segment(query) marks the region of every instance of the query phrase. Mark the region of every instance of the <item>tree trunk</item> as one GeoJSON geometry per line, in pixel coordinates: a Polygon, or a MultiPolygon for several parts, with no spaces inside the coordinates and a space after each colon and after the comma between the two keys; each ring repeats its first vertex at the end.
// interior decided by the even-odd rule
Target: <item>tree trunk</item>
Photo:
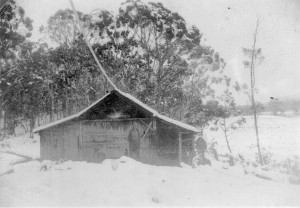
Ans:
{"type": "Polygon", "coordinates": [[[51,103],[50,118],[50,122],[54,121],[53,120],[54,112],[54,98],[53,93],[49,86],[48,87],[49,93],[50,95],[51,103]]]}
{"type": "Polygon", "coordinates": [[[1,131],[4,127],[3,111],[2,107],[3,99],[2,94],[1,92],[0,99],[0,133],[1,131]]]}
{"type": "Polygon", "coordinates": [[[255,99],[253,95],[253,92],[252,95],[252,99],[253,103],[252,104],[254,119],[254,123],[256,136],[257,144],[258,154],[261,166],[262,164],[263,166],[264,162],[262,158],[260,143],[259,136],[258,126],[257,115],[256,106],[255,99]]]}
{"type": "Polygon", "coordinates": [[[15,118],[11,117],[8,117],[6,120],[7,123],[6,124],[9,136],[10,135],[15,135],[13,136],[17,135],[15,133],[15,129],[16,125],[15,118]]]}
{"type": "Polygon", "coordinates": [[[37,120],[38,126],[41,126],[40,122],[41,116],[41,112],[38,116],[37,120]]]}
{"type": "Polygon", "coordinates": [[[33,138],[34,134],[33,136],[33,131],[35,124],[35,118],[33,117],[31,118],[30,119],[30,138],[33,138]]]}
{"type": "Polygon", "coordinates": [[[255,78],[255,68],[256,50],[256,41],[259,24],[259,20],[258,19],[254,35],[254,39],[252,49],[251,63],[250,67],[251,89],[251,102],[254,119],[255,130],[256,136],[258,153],[261,166],[262,164],[263,166],[263,160],[262,158],[260,144],[258,127],[257,120],[257,116],[256,105],[254,96],[255,78]]]}
{"type": "Polygon", "coordinates": [[[231,156],[232,152],[229,144],[227,132],[228,131],[226,125],[226,119],[224,118],[223,122],[224,120],[224,133],[227,145],[228,149],[230,153],[231,156]]]}
{"type": "Polygon", "coordinates": [[[225,137],[228,149],[230,153],[231,155],[232,153],[229,143],[227,133],[225,131],[225,137]]]}
{"type": "Polygon", "coordinates": [[[160,110],[161,106],[161,79],[160,77],[162,68],[162,64],[160,62],[159,65],[157,75],[157,83],[155,97],[157,111],[158,109],[160,112],[161,108],[160,110]]]}
{"type": "Polygon", "coordinates": [[[1,95],[0,98],[0,138],[2,138],[2,134],[6,134],[4,133],[5,127],[5,115],[3,114],[3,110],[2,106],[3,100],[1,95]]]}
{"type": "Polygon", "coordinates": [[[51,105],[50,118],[50,122],[54,121],[53,120],[54,112],[54,101],[51,97],[51,105]]]}

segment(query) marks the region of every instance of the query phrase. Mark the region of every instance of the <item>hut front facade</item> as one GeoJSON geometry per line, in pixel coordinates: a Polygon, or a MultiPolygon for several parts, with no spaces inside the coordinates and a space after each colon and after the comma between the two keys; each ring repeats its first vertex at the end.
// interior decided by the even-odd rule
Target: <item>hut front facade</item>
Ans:
{"type": "Polygon", "coordinates": [[[96,162],[100,162],[106,159],[115,159],[125,155],[145,163],[159,165],[177,165],[181,162],[190,163],[194,154],[193,141],[198,130],[194,127],[161,115],[132,96],[118,90],[114,90],[109,93],[85,109],[76,114],[37,128],[33,131],[40,134],[40,154],[42,160],[58,160],[62,159],[66,160],[96,162]]]}

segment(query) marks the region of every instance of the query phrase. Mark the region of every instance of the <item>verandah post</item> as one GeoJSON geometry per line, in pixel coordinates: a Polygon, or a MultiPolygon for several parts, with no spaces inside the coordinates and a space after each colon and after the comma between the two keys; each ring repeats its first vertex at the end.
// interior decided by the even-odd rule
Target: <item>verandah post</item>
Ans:
{"type": "Polygon", "coordinates": [[[182,134],[183,133],[179,132],[179,140],[178,138],[179,142],[179,167],[181,165],[182,159],[182,134]]]}

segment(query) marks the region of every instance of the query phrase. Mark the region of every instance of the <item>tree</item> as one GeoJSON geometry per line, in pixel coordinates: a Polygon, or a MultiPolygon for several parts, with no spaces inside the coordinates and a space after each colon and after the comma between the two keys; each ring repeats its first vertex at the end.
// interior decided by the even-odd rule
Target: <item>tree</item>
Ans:
{"type": "Polygon", "coordinates": [[[214,53],[210,47],[198,47],[194,52],[191,57],[192,57],[191,61],[189,65],[189,71],[190,75],[186,79],[183,85],[184,97],[181,107],[179,111],[183,116],[185,122],[204,128],[207,123],[222,113],[219,108],[215,98],[215,87],[219,87],[224,84],[227,88],[230,84],[230,79],[222,73],[224,68],[225,68],[226,64],[222,58],[220,58],[218,53],[214,53]],[[205,105],[201,100],[204,99],[209,100],[205,105]]]}
{"type": "MultiPolygon", "coordinates": [[[[185,21],[181,16],[167,9],[160,3],[150,3],[146,4],[139,1],[129,0],[124,3],[116,16],[105,10],[99,11],[91,15],[90,26],[86,27],[89,39],[97,56],[109,75],[120,89],[132,93],[144,102],[163,113],[176,118],[183,118],[177,113],[178,109],[183,107],[186,102],[185,90],[183,88],[186,79],[191,73],[190,65],[193,61],[197,67],[201,69],[201,65],[205,65],[208,71],[216,71],[221,67],[223,60],[209,47],[200,45],[202,35],[196,27],[187,28],[185,21]]],[[[217,79],[212,79],[208,81],[217,83],[217,79]]],[[[203,78],[202,85],[207,81],[203,78]]]]}
{"type": "MultiPolygon", "coordinates": [[[[52,41],[60,46],[63,46],[68,47],[79,37],[80,33],[79,23],[77,22],[73,11],[69,9],[64,9],[66,10],[59,10],[53,15],[49,18],[47,22],[47,26],[41,26],[39,30],[40,30],[41,33],[46,33],[52,41]]],[[[88,25],[90,21],[90,16],[82,13],[78,11],[78,15],[80,20],[88,25]]]]}
{"type": "Polygon", "coordinates": [[[106,82],[104,77],[98,69],[94,59],[90,53],[88,48],[82,38],[80,36],[75,42],[71,44],[69,48],[62,47],[58,47],[49,51],[50,62],[57,71],[57,75],[52,76],[54,91],[56,97],[62,104],[62,110],[65,116],[77,112],[84,107],[85,107],[106,93],[106,82]]]}
{"type": "Polygon", "coordinates": [[[221,102],[219,104],[221,108],[223,113],[214,121],[215,127],[212,128],[212,130],[216,130],[219,128],[223,131],[227,146],[230,155],[232,154],[232,150],[230,146],[229,140],[229,136],[236,130],[243,126],[246,121],[245,118],[239,116],[240,112],[237,110],[235,102],[232,93],[227,89],[222,93],[224,94],[217,99],[221,102]],[[228,119],[233,116],[237,116],[234,119],[233,117],[231,121],[228,119]]]}
{"type": "Polygon", "coordinates": [[[120,14],[119,22],[133,31],[132,35],[138,44],[137,50],[142,54],[144,53],[147,65],[147,72],[154,88],[153,97],[155,105],[158,110],[163,111],[174,91],[181,90],[180,86],[183,81],[182,78],[186,75],[188,68],[187,60],[183,58],[184,55],[188,55],[194,47],[200,43],[201,35],[198,29],[195,27],[188,29],[184,20],[181,16],[176,13],[172,12],[159,3],[155,3],[143,4],[139,1],[127,1],[120,10],[120,14]]]}
{"type": "Polygon", "coordinates": [[[143,80],[143,83],[136,83],[145,87],[138,87],[142,92],[136,92],[140,95],[144,94],[148,99],[147,103],[151,103],[157,109],[162,112],[165,112],[169,105],[174,102],[174,96],[182,94],[182,85],[184,77],[188,74],[188,64],[187,60],[184,56],[189,56],[194,48],[200,44],[201,34],[196,26],[188,29],[185,21],[180,15],[169,10],[160,3],[142,3],[141,1],[127,0],[119,10],[116,24],[116,33],[112,33],[112,35],[120,36],[124,40],[121,42],[129,42],[133,43],[129,53],[135,54],[145,64],[134,74],[138,74],[140,80],[143,80]]]}
{"type": "MultiPolygon", "coordinates": [[[[3,82],[7,82],[4,77],[8,70],[12,65],[8,60],[12,61],[16,58],[15,56],[16,52],[21,44],[25,41],[27,37],[30,37],[32,28],[32,20],[31,20],[25,16],[25,12],[23,8],[19,7],[14,0],[11,0],[6,2],[0,11],[0,38],[1,36],[0,43],[0,86],[1,84],[0,93],[0,120],[2,119],[3,105],[5,102],[4,95],[8,93],[7,88],[4,89],[3,82]]],[[[3,128],[2,125],[0,128],[3,128]]],[[[11,122],[14,123],[14,121],[11,122]]]]}
{"type": "Polygon", "coordinates": [[[249,68],[250,70],[250,91],[248,94],[249,99],[251,103],[254,119],[254,123],[256,136],[258,153],[260,162],[261,165],[265,164],[264,163],[262,157],[260,144],[258,127],[257,108],[254,94],[255,94],[256,90],[255,85],[255,69],[261,64],[264,59],[264,58],[261,53],[263,53],[262,52],[261,48],[257,49],[256,48],[257,35],[259,26],[261,22],[260,20],[257,20],[256,27],[253,36],[253,42],[252,49],[250,49],[242,48],[243,52],[246,57],[246,59],[243,63],[245,68],[249,68]]]}
{"type": "Polygon", "coordinates": [[[1,39],[0,44],[0,60],[2,63],[5,59],[9,59],[14,57],[14,52],[22,42],[24,42],[26,38],[31,36],[32,24],[32,20],[25,16],[25,12],[23,8],[18,6],[13,0],[9,0],[0,11],[0,35],[1,39]]]}
{"type": "MultiPolygon", "coordinates": [[[[55,78],[54,82],[50,91],[53,91],[53,99],[56,99],[60,101],[63,115],[66,116],[76,112],[84,106],[88,105],[97,98],[98,92],[102,95],[107,91],[105,81],[102,74],[100,74],[96,64],[85,43],[79,27],[79,22],[76,21],[75,15],[72,10],[67,9],[57,11],[54,15],[49,18],[47,27],[39,29],[50,37],[51,40],[58,44],[58,47],[49,51],[50,56],[51,68],[59,69],[58,71],[59,76],[54,76],[55,78]]],[[[84,23],[84,33],[87,33],[90,40],[94,39],[94,33],[91,15],[87,15],[79,12],[78,14],[80,21],[84,23]]],[[[105,18],[101,21],[105,22],[105,18]]]]}
{"type": "Polygon", "coordinates": [[[4,95],[5,104],[4,106],[5,110],[11,119],[12,123],[9,129],[11,134],[14,132],[14,129],[18,121],[24,119],[29,122],[31,137],[33,136],[32,133],[35,123],[35,119],[44,107],[44,103],[45,85],[44,79],[42,75],[46,65],[45,58],[45,50],[43,46],[29,41],[26,41],[20,45],[20,49],[17,55],[19,58],[7,65],[4,78],[5,82],[3,82],[1,86],[9,92],[4,95]]]}

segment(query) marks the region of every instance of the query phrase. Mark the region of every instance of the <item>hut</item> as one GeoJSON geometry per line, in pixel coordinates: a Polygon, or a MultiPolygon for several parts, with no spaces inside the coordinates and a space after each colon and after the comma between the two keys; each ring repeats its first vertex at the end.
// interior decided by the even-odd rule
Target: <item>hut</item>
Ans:
{"type": "Polygon", "coordinates": [[[163,165],[178,165],[180,162],[191,163],[194,152],[193,141],[199,130],[194,127],[167,117],[160,114],[155,110],[149,107],[131,95],[118,90],[113,90],[80,112],[62,119],[34,129],[34,133],[39,133],[40,137],[40,154],[42,160],[57,160],[61,159],[77,161],[100,162],[107,158],[114,159],[125,155],[148,164],[163,165]]]}

